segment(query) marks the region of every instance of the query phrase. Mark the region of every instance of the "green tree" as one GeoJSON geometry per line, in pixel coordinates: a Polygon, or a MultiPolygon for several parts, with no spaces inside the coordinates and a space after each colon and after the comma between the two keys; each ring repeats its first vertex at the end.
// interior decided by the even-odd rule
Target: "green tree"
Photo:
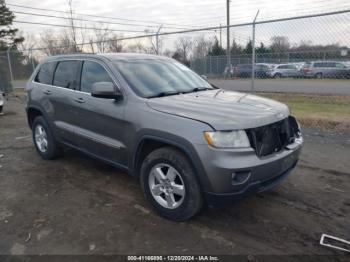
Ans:
{"type": "Polygon", "coordinates": [[[243,53],[247,54],[251,54],[252,52],[252,40],[249,40],[246,45],[243,51],[243,53]]]}
{"type": "Polygon", "coordinates": [[[256,47],[256,51],[259,55],[260,54],[268,53],[269,51],[269,49],[261,42],[259,47],[257,49],[256,47]]]}
{"type": "Polygon", "coordinates": [[[209,52],[208,53],[209,56],[216,56],[225,55],[226,53],[225,49],[222,48],[219,43],[218,39],[215,37],[214,43],[212,47],[211,47],[209,52]]]}
{"type": "MultiPolygon", "coordinates": [[[[16,34],[19,30],[14,28],[13,29],[12,24],[15,17],[13,13],[9,9],[6,5],[5,0],[0,0],[0,52],[8,49],[9,47],[13,47],[17,54],[17,49],[16,45],[25,39],[22,37],[16,37],[16,34]]],[[[2,58],[0,61],[0,91],[6,92],[6,93],[12,90],[12,86],[11,84],[10,77],[7,64],[8,60],[2,58]]],[[[21,55],[14,54],[16,61],[23,58],[21,55]]]]}
{"type": "Polygon", "coordinates": [[[233,39],[231,47],[231,54],[233,55],[237,55],[242,54],[242,46],[239,45],[235,40],[236,39],[233,39]]]}
{"type": "Polygon", "coordinates": [[[15,17],[12,11],[10,11],[6,4],[4,0],[0,0],[0,50],[4,50],[8,48],[7,47],[15,45],[23,41],[23,37],[16,37],[16,33],[18,32],[18,29],[12,28],[12,24],[15,17]]]}

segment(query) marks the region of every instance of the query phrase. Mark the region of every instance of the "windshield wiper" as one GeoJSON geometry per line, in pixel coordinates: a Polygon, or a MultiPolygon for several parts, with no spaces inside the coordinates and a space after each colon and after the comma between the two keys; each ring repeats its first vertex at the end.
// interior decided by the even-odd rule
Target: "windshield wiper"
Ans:
{"type": "Polygon", "coordinates": [[[196,87],[191,90],[186,92],[186,93],[199,92],[200,91],[213,90],[213,88],[203,87],[196,87]]]}
{"type": "Polygon", "coordinates": [[[148,97],[149,98],[163,97],[166,96],[177,95],[182,93],[184,92],[174,91],[168,91],[166,92],[161,92],[155,95],[148,97]]]}

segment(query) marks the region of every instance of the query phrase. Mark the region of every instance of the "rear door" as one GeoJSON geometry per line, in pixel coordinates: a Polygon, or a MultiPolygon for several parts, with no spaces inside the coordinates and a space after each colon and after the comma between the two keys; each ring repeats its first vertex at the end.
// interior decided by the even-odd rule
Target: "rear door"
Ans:
{"type": "Polygon", "coordinates": [[[76,138],[74,130],[75,120],[76,117],[74,109],[75,103],[74,101],[78,86],[78,82],[77,82],[79,70],[82,61],[74,60],[65,60],[63,61],[59,61],[54,72],[53,81],[51,91],[49,95],[51,109],[55,126],[58,131],[58,135],[62,141],[75,145],[76,138]]]}
{"type": "Polygon", "coordinates": [[[299,76],[299,72],[298,68],[294,65],[287,65],[288,70],[287,68],[287,70],[288,74],[287,72],[288,77],[294,77],[299,76]]]}
{"type": "Polygon", "coordinates": [[[124,119],[124,110],[126,98],[120,100],[91,97],[91,88],[94,83],[99,82],[111,82],[118,88],[115,81],[113,79],[112,74],[108,67],[101,62],[90,60],[84,60],[81,71],[80,90],[75,98],[75,122],[78,137],[77,141],[80,148],[106,160],[114,162],[122,165],[126,163],[126,149],[123,141],[127,131],[125,127],[126,123],[124,119]]]}

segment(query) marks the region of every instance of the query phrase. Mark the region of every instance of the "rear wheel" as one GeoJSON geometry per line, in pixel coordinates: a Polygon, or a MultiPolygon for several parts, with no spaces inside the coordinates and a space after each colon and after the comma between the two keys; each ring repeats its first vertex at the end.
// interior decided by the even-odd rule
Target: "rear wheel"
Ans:
{"type": "Polygon", "coordinates": [[[281,78],[281,74],[280,73],[276,73],[274,76],[274,78],[278,79],[281,78]]]}
{"type": "Polygon", "coordinates": [[[178,150],[168,147],[164,147],[151,152],[144,161],[141,168],[141,185],[145,196],[153,208],[159,215],[171,220],[178,221],[183,221],[189,219],[201,210],[203,203],[200,187],[195,176],[195,173],[188,159],[178,150]]]}
{"type": "Polygon", "coordinates": [[[323,77],[322,73],[318,73],[314,76],[318,79],[322,79],[323,77]]]}
{"type": "Polygon", "coordinates": [[[47,123],[43,117],[39,116],[34,119],[32,126],[33,141],[37,151],[43,159],[53,159],[59,155],[59,151],[60,151],[57,144],[47,123]]]}

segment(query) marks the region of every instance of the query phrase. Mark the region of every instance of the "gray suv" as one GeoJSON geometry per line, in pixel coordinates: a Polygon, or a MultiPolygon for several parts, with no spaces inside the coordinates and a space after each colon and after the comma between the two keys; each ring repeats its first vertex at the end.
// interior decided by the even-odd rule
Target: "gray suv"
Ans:
{"type": "Polygon", "coordinates": [[[203,205],[215,206],[241,198],[246,195],[271,189],[287,176],[297,163],[303,141],[297,121],[290,114],[288,107],[276,101],[247,94],[225,91],[213,86],[185,66],[169,58],[142,54],[103,54],[99,55],[67,55],[48,58],[39,65],[28,82],[27,87],[28,96],[27,109],[28,122],[33,134],[33,141],[38,153],[45,159],[54,159],[64,146],[76,149],[124,170],[130,174],[140,178],[141,186],[146,199],[157,213],[169,219],[180,221],[188,219],[200,211],[203,205]]]}

